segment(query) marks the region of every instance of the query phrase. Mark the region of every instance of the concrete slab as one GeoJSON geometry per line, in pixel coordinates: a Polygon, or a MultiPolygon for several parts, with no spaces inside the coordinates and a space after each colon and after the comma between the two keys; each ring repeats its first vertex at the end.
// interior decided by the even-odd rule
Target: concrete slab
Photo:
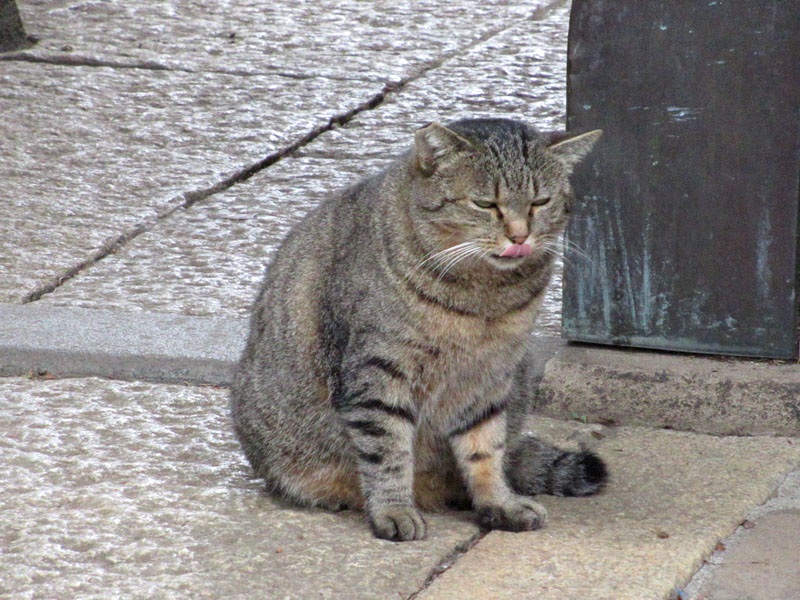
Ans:
{"type": "Polygon", "coordinates": [[[443,515],[429,517],[429,539],[401,545],[373,538],[359,514],[335,514],[280,506],[261,492],[259,483],[253,480],[229,428],[226,393],[219,389],[117,382],[94,379],[38,381],[0,379],[0,470],[5,490],[0,500],[1,596],[19,598],[242,598],[269,597],[285,599],[332,598],[407,598],[417,591],[438,564],[475,537],[478,529],[459,518],[443,515]]]}
{"type": "Polygon", "coordinates": [[[694,598],[706,600],[738,600],[745,598],[752,600],[783,600],[800,597],[800,547],[797,543],[797,533],[800,529],[800,510],[773,512],[753,525],[746,541],[726,553],[725,561],[714,574],[714,578],[694,598]]]}
{"type": "MultiPolygon", "coordinates": [[[[249,329],[249,319],[217,317],[196,317],[144,312],[105,311],[89,309],[52,307],[37,302],[24,305],[0,305],[0,376],[19,376],[45,373],[49,376],[66,377],[100,376],[128,380],[223,385],[229,385],[245,343],[249,329]]],[[[532,376],[534,385],[540,380],[546,364],[561,344],[557,338],[539,337],[536,346],[532,376]]]]}
{"type": "Polygon", "coordinates": [[[387,81],[397,81],[488,33],[503,28],[529,16],[536,8],[550,4],[545,0],[507,2],[500,0],[467,0],[456,3],[434,0],[411,3],[375,5],[354,0],[337,0],[290,2],[249,1],[238,0],[220,5],[184,0],[165,4],[153,0],[131,3],[119,0],[92,4],[78,0],[30,1],[18,3],[28,31],[41,39],[37,46],[16,56],[66,62],[141,66],[146,68],[218,71],[249,74],[279,72],[302,77],[316,76],[387,81]]]}
{"type": "Polygon", "coordinates": [[[71,308],[54,308],[33,303],[24,305],[0,305],[0,376],[46,373],[52,376],[100,376],[120,379],[171,382],[186,382],[221,385],[229,384],[245,342],[249,324],[245,319],[219,318],[203,318],[147,313],[129,313],[71,308]]]}
{"type": "Polygon", "coordinates": [[[0,204],[0,218],[4,233],[0,238],[0,302],[19,302],[32,289],[62,275],[68,269],[114,241],[123,233],[155,220],[157,216],[187,200],[185,194],[217,184],[224,177],[295,141],[314,128],[327,123],[332,115],[352,109],[354,91],[363,90],[365,98],[380,91],[381,87],[328,80],[297,80],[276,76],[237,77],[211,73],[192,74],[161,71],[60,66],[12,62],[0,63],[0,178],[3,182],[3,200],[0,204]]]}
{"type": "Polygon", "coordinates": [[[567,417],[574,416],[600,422],[610,420],[620,424],[636,424],[732,435],[771,433],[786,435],[800,435],[800,363],[704,357],[569,344],[548,363],[538,396],[544,415],[567,417]]]}
{"type": "Polygon", "coordinates": [[[306,161],[301,165],[286,158],[245,182],[196,204],[188,211],[181,210],[130,242],[118,251],[42,298],[38,303],[44,306],[69,306],[109,310],[144,311],[182,314],[186,315],[247,318],[270,257],[291,226],[297,222],[329,192],[359,180],[359,175],[346,170],[357,168],[358,164],[306,161]]]}
{"type": "MultiPolygon", "coordinates": [[[[411,144],[414,129],[433,119],[446,121],[472,114],[523,118],[545,129],[559,127],[564,116],[566,47],[568,8],[567,4],[544,14],[540,20],[527,20],[455,57],[399,91],[376,109],[360,113],[345,126],[325,133],[291,156],[270,167],[251,180],[174,215],[40,301],[48,305],[179,313],[188,315],[247,316],[268,259],[288,229],[327,194],[376,171],[411,144]]],[[[556,277],[543,307],[537,331],[542,335],[558,335],[560,324],[560,277],[556,277]]]]}
{"type": "Polygon", "coordinates": [[[743,524],[730,536],[718,543],[713,553],[684,589],[684,596],[692,600],[737,600],[741,598],[756,600],[782,600],[800,597],[800,538],[796,535],[800,528],[800,470],[790,473],[772,498],[749,513],[743,524]]]}
{"type": "Polygon", "coordinates": [[[409,133],[433,120],[444,122],[469,117],[503,117],[524,120],[544,130],[564,128],[566,109],[566,73],[569,3],[560,3],[549,11],[544,11],[535,18],[523,20],[507,30],[480,43],[409,83],[397,94],[390,94],[378,109],[361,113],[344,127],[327,133],[295,154],[300,157],[333,158],[368,158],[371,168],[379,168],[409,145],[409,133]]]}
{"type": "MultiPolygon", "coordinates": [[[[418,596],[419,600],[535,598],[545,600],[573,600],[580,597],[596,600],[665,600],[683,584],[713,549],[719,539],[733,531],[753,507],[764,502],[782,478],[800,462],[800,439],[766,437],[727,438],[633,427],[610,429],[589,425],[582,437],[572,435],[573,444],[587,438],[608,462],[612,479],[606,491],[597,497],[579,499],[536,497],[549,509],[550,525],[541,531],[520,534],[491,532],[418,596]]],[[[575,427],[544,419],[532,427],[540,436],[563,441],[575,427]]]]}

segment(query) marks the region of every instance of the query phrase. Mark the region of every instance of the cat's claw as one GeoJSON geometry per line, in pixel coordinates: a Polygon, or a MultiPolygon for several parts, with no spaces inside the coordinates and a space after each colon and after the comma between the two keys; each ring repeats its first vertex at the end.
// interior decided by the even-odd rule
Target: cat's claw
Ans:
{"type": "Polygon", "coordinates": [[[394,541],[408,541],[424,539],[426,533],[426,523],[417,509],[412,506],[396,505],[390,505],[377,508],[371,511],[369,518],[373,533],[377,537],[394,541]]]}
{"type": "Polygon", "coordinates": [[[524,496],[515,495],[510,501],[499,505],[491,505],[479,507],[476,512],[479,526],[489,529],[497,529],[516,532],[533,530],[542,528],[545,524],[547,519],[547,511],[543,506],[524,496]]]}

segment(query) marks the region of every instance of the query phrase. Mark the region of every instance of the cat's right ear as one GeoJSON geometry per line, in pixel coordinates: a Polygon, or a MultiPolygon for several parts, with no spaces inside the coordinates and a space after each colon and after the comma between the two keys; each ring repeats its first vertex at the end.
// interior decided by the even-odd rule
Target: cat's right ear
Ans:
{"type": "Polygon", "coordinates": [[[571,173],[576,164],[581,161],[592,148],[596,142],[602,135],[603,131],[598,129],[577,135],[567,132],[554,132],[549,135],[549,144],[547,147],[550,152],[558,158],[567,169],[568,173],[571,173]]]}
{"type": "Polygon", "coordinates": [[[439,168],[452,163],[464,152],[473,147],[471,142],[449,129],[437,123],[433,122],[415,132],[415,154],[418,166],[425,174],[430,175],[439,168]]]}

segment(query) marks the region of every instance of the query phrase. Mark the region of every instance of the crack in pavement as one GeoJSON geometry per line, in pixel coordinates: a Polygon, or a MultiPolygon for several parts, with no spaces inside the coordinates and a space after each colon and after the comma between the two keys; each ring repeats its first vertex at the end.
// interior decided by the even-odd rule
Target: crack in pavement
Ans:
{"type": "MultiPolygon", "coordinates": [[[[518,25],[518,20],[488,30],[465,45],[422,64],[398,82],[385,84],[380,92],[348,111],[330,117],[327,123],[311,130],[294,142],[239,170],[214,184],[198,189],[187,191],[169,200],[154,216],[144,219],[130,229],[105,241],[98,249],[85,259],[68,268],[48,281],[39,285],[23,297],[22,304],[34,302],[51,293],[86,269],[118,251],[132,240],[156,226],[160,221],[169,217],[179,210],[189,209],[196,203],[247,180],[257,173],[298,151],[326,132],[346,124],[360,113],[377,108],[391,95],[398,95],[409,84],[424,77],[428,73],[440,67],[449,61],[465,54],[478,45],[518,25]]],[[[570,0],[554,0],[531,12],[527,20],[540,20],[570,0]]],[[[156,70],[171,70],[163,65],[153,63],[146,67],[123,64],[119,68],[150,68],[156,70]]],[[[114,66],[110,64],[101,64],[99,60],[94,66],[114,66]]],[[[0,57],[1,61],[15,58],[11,56],[0,57]]],[[[48,62],[34,60],[31,62],[48,62]]]]}
{"type": "Polygon", "coordinates": [[[480,542],[490,532],[487,530],[481,530],[472,536],[471,538],[460,543],[443,559],[431,570],[420,588],[408,597],[406,600],[416,600],[433,582],[436,579],[449,569],[465,554],[480,542]]]}
{"type": "Polygon", "coordinates": [[[104,67],[119,69],[135,69],[194,74],[202,74],[206,73],[246,77],[254,77],[272,75],[296,80],[325,79],[340,81],[353,81],[377,83],[380,79],[361,76],[349,76],[329,75],[317,73],[301,73],[280,70],[277,66],[264,65],[265,72],[256,72],[237,69],[175,67],[154,60],[134,61],[123,61],[98,58],[76,54],[48,56],[40,56],[24,51],[18,51],[0,56],[0,61],[8,61],[25,62],[58,66],[85,67],[95,68],[104,67]]]}

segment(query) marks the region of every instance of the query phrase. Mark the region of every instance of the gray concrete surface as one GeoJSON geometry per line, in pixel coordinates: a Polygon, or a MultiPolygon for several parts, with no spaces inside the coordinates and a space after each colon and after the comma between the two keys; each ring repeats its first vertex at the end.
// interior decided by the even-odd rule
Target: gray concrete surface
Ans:
{"type": "MultiPolygon", "coordinates": [[[[725,438],[634,427],[610,428],[574,425],[539,417],[531,422],[530,429],[551,442],[586,442],[608,461],[613,480],[604,494],[588,499],[538,497],[547,506],[551,521],[546,529],[533,534],[492,533],[486,537],[418,597],[425,600],[474,599],[500,600],[505,598],[643,600],[665,599],[677,593],[720,538],[737,527],[752,506],[763,502],[777,486],[785,472],[797,466],[800,454],[798,445],[785,438],[725,438]]],[[[799,548],[796,538],[783,545],[790,552],[799,548]]]]}
{"type": "Polygon", "coordinates": [[[800,364],[793,362],[691,356],[662,352],[639,352],[626,349],[601,348],[585,345],[569,345],[562,349],[548,365],[539,392],[539,402],[545,415],[577,417],[600,422],[612,420],[619,424],[633,424],[691,430],[726,435],[739,435],[773,433],[800,436],[800,364]]]}
{"type": "Polygon", "coordinates": [[[530,16],[536,8],[554,4],[545,0],[464,0],[457,3],[429,0],[408,3],[366,3],[355,0],[330,0],[268,3],[239,0],[216,5],[194,0],[181,0],[167,4],[151,1],[132,3],[117,1],[100,5],[79,0],[33,1],[19,1],[20,11],[29,33],[42,38],[36,47],[15,56],[75,64],[85,62],[156,69],[228,72],[239,75],[278,73],[304,78],[315,77],[396,82],[491,33],[530,16]]]}
{"type": "Polygon", "coordinates": [[[0,220],[13,224],[0,240],[0,266],[12,275],[0,281],[0,301],[21,302],[33,291],[53,287],[139,231],[151,229],[157,219],[184,202],[188,193],[205,190],[270,154],[287,147],[329,120],[381,95],[386,80],[395,84],[413,79],[448,58],[462,54],[481,41],[558,2],[448,3],[435,0],[410,7],[383,7],[378,14],[370,4],[352,2],[271,4],[233,3],[222,9],[183,1],[166,7],[158,2],[88,4],[69,0],[54,3],[22,2],[20,8],[28,29],[41,39],[33,49],[5,54],[0,69],[0,107],[5,117],[0,125],[0,174],[13,201],[0,206],[0,220]],[[97,193],[104,199],[105,212],[91,210],[97,193]],[[447,36],[439,31],[447,23],[447,36]]]}
{"type": "MultiPolygon", "coordinates": [[[[60,287],[41,301],[57,306],[174,312],[191,315],[246,316],[268,259],[288,229],[325,196],[378,170],[412,143],[414,129],[432,120],[448,121],[466,116],[504,116],[526,120],[547,131],[564,126],[566,83],[566,47],[569,4],[564,4],[536,19],[528,19],[448,60],[408,84],[399,92],[389,94],[379,109],[361,112],[343,127],[325,133],[305,147],[246,182],[198,203],[188,212],[178,212],[135,239],[113,255],[60,287]],[[163,283],[156,289],[142,283],[155,279],[163,283]]],[[[560,325],[560,285],[552,286],[539,325],[540,331],[557,336],[560,325]]]]}
{"type": "Polygon", "coordinates": [[[8,61],[0,64],[0,178],[3,182],[4,200],[0,205],[0,220],[5,226],[0,241],[0,301],[18,302],[37,287],[59,279],[70,267],[87,260],[135,228],[150,228],[158,218],[186,202],[188,193],[211,187],[230,174],[286,146],[353,105],[350,95],[360,90],[365,98],[380,91],[380,86],[319,79],[299,80],[276,76],[239,77],[213,73],[190,74],[181,72],[67,66],[8,61]]]}
{"type": "Polygon", "coordinates": [[[757,600],[780,600],[800,598],[800,551],[797,540],[797,534],[800,530],[800,470],[790,474],[768,501],[752,510],[733,534],[721,540],[699,570],[685,588],[685,596],[697,600],[737,600],[742,597],[757,600]]]}
{"type": "MultiPolygon", "coordinates": [[[[18,376],[46,374],[53,377],[80,377],[95,376],[129,380],[221,385],[229,385],[245,343],[249,329],[249,319],[225,317],[200,317],[139,311],[131,312],[64,307],[53,308],[40,301],[24,305],[0,304],[0,376],[18,376]]],[[[534,383],[542,378],[547,363],[563,344],[559,338],[541,336],[536,339],[533,375],[534,383]]]]}
{"type": "Polygon", "coordinates": [[[244,319],[206,317],[201,318],[176,315],[131,313],[75,308],[52,308],[33,303],[25,305],[0,305],[0,376],[47,373],[53,377],[102,376],[121,379],[228,385],[246,339],[248,321],[244,319]]]}
{"type": "Polygon", "coordinates": [[[782,438],[725,438],[639,428],[607,428],[532,418],[528,429],[570,448],[586,442],[608,460],[613,480],[604,494],[589,499],[542,498],[552,518],[544,531],[516,534],[494,532],[481,536],[465,512],[428,516],[430,537],[421,543],[395,544],[373,538],[360,514],[296,509],[270,499],[252,478],[230,430],[224,389],[89,379],[39,380],[8,378],[0,380],[1,473],[6,491],[0,499],[0,534],[2,541],[0,596],[14,598],[342,598],[446,598],[661,599],[683,582],[722,537],[732,531],[753,506],[765,500],[777,484],[776,478],[800,462],[800,446],[782,438]]]}
{"type": "MultiPolygon", "coordinates": [[[[255,598],[608,598],[719,600],[744,589],[754,600],[795,591],[800,539],[783,531],[797,526],[798,438],[715,436],[655,429],[664,426],[722,433],[790,433],[797,436],[797,365],[628,352],[620,362],[596,350],[571,363],[564,354],[547,364],[544,399],[550,412],[573,421],[532,420],[531,429],[564,445],[590,444],[609,462],[613,479],[604,495],[586,499],[543,498],[553,519],[546,530],[525,534],[479,533],[464,514],[431,515],[428,541],[399,545],[372,539],[359,515],[300,510],[275,503],[252,480],[230,432],[222,388],[86,379],[51,379],[67,375],[225,383],[241,346],[249,304],[269,256],[287,229],[325,194],[378,168],[408,144],[410,131],[428,121],[473,116],[510,116],[553,129],[563,124],[568,1],[446,2],[435,0],[401,6],[350,1],[224,3],[19,0],[26,28],[43,40],[27,51],[0,55],[0,181],[0,375],[32,373],[34,378],[0,378],[0,474],[6,491],[0,498],[0,598],[255,598]],[[582,424],[592,418],[614,418],[623,428],[582,424]],[[735,591],[730,584],[734,572],[754,585],[735,591]],[[234,179],[264,168],[249,180],[229,188],[234,179]],[[264,158],[289,154],[274,165],[264,158]]],[[[556,285],[545,303],[540,337],[542,364],[564,344],[548,336],[558,329],[560,292],[556,285]]]]}
{"type": "Polygon", "coordinates": [[[406,598],[418,590],[431,572],[479,534],[477,528],[459,515],[429,517],[429,536],[424,542],[400,545],[374,538],[360,515],[353,513],[336,514],[281,506],[264,494],[258,482],[253,480],[228,424],[226,392],[218,389],[87,379],[36,381],[12,378],[0,381],[0,473],[5,491],[0,499],[0,597],[13,599],[46,598],[209,598],[352,599],[406,598]]]}
{"type": "Polygon", "coordinates": [[[357,164],[348,169],[331,160],[321,167],[318,160],[300,170],[292,159],[285,159],[256,175],[250,180],[198,203],[189,210],[176,212],[130,242],[113,255],[81,273],[41,299],[40,303],[49,306],[175,313],[187,315],[246,318],[270,257],[290,228],[327,193],[358,180],[357,164]],[[147,284],[152,281],[159,281],[157,288],[147,284]]]}

